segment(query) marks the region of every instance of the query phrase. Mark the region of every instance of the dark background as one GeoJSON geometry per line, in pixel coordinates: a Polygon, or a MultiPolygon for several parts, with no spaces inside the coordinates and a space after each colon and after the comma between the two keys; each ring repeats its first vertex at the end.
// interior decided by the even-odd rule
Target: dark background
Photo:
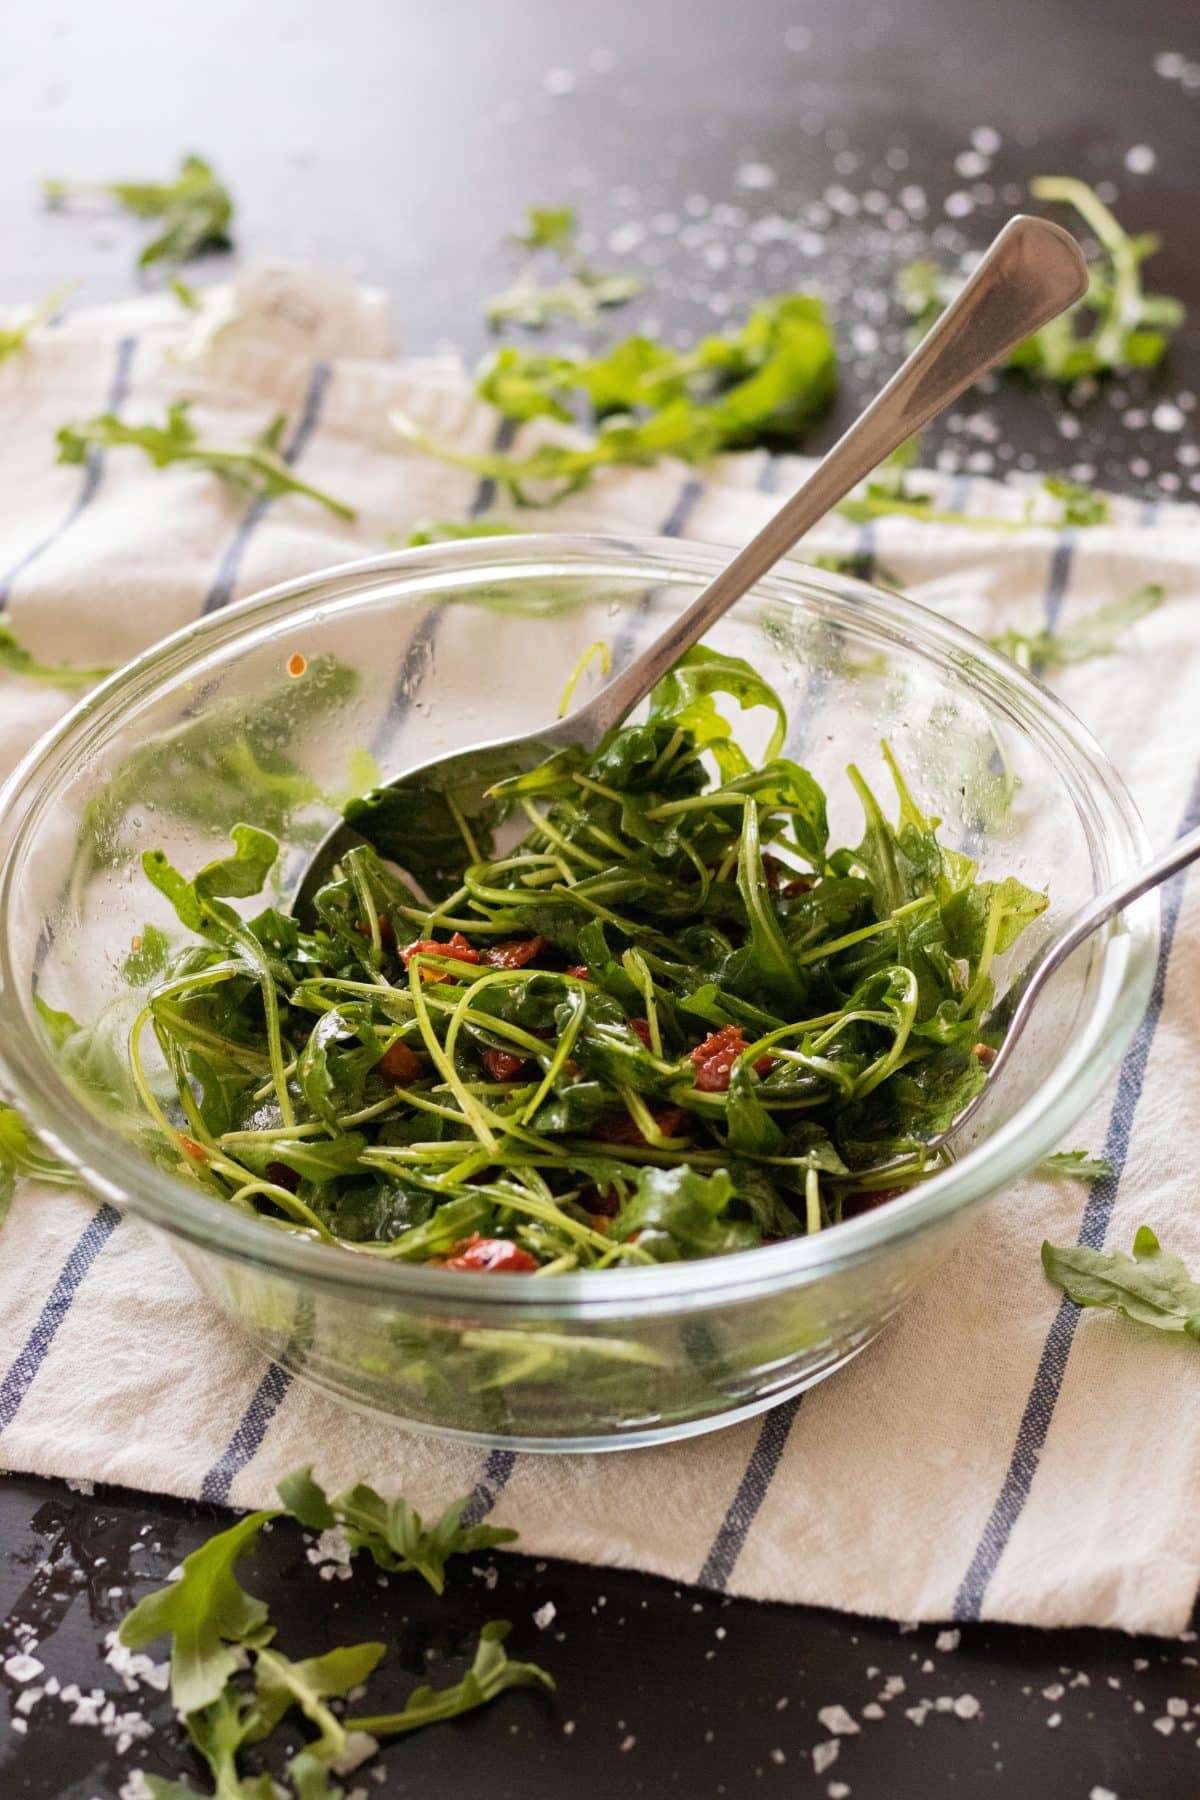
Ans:
{"type": "MultiPolygon", "coordinates": [[[[316,260],[389,289],[402,349],[485,348],[480,302],[516,272],[501,242],[528,204],[575,203],[600,266],[639,268],[654,289],[611,323],[680,337],[717,328],[761,294],[812,284],[834,305],[843,355],[843,394],[818,446],[896,359],[903,328],[888,294],[897,265],[930,247],[947,262],[984,243],[1036,173],[1074,174],[1102,184],[1129,228],[1163,233],[1149,284],[1189,301],[1193,314],[1162,371],[1074,399],[1011,383],[972,401],[931,435],[926,453],[955,468],[1073,470],[1125,491],[1182,496],[1200,489],[1193,409],[1200,378],[1200,241],[1196,205],[1200,110],[1200,15],[1181,0],[1011,0],[988,8],[951,0],[640,1],[492,0],[345,0],[337,8],[307,0],[211,0],[202,8],[140,3],[4,8],[1,62],[0,300],[22,302],[82,275],[85,303],[127,296],[141,228],[121,218],[44,212],[37,198],[42,176],[158,178],[189,148],[210,157],[236,192],[241,257],[316,260]]],[[[461,1570],[444,1602],[399,1581],[323,1584],[305,1560],[297,1532],[276,1530],[255,1575],[293,1654],[372,1635],[395,1643],[379,1681],[397,1693],[435,1657],[458,1658],[486,1616],[512,1617],[515,1654],[541,1658],[559,1678],[557,1698],[513,1694],[486,1715],[416,1737],[388,1752],[383,1793],[471,1799],[777,1793],[877,1800],[936,1794],[1171,1800],[1198,1790],[1200,1689],[1193,1647],[1100,1634],[965,1627],[956,1649],[936,1649],[937,1631],[719,1599],[633,1575],[505,1557],[461,1570]],[[861,1724],[820,1776],[810,1752],[830,1736],[817,1711],[841,1703],[861,1724]],[[541,1633],[531,1615],[550,1600],[558,1617],[541,1633]],[[947,1707],[970,1694],[981,1711],[963,1719],[947,1707]]],[[[223,1521],[210,1509],[13,1477],[0,1484],[0,1663],[31,1624],[48,1674],[100,1696],[94,1706],[48,1699],[1,1724],[2,1795],[114,1800],[133,1765],[179,1774],[190,1768],[160,1695],[126,1691],[104,1659],[104,1639],[129,1603],[223,1521]],[[109,1697],[153,1720],[154,1737],[118,1755],[114,1732],[82,1722],[109,1697]]],[[[12,1709],[22,1684],[1,1677],[0,1703],[12,1709]]]]}

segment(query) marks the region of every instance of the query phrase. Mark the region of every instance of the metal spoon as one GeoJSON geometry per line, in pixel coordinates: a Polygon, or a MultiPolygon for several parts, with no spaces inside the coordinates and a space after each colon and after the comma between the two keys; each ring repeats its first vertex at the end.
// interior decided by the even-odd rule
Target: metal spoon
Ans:
{"type": "Polygon", "coordinates": [[[446,797],[469,820],[491,787],[571,747],[594,750],[609,731],[620,725],[678,659],[865,477],[1020,342],[1082,297],[1087,285],[1087,264],[1070,234],[1045,220],[1019,214],[1005,225],[958,296],[875,399],[774,516],[646,650],[578,710],[532,734],[474,746],[420,764],[354,805],[318,846],[295,895],[293,912],[311,920],[313,899],[342,856],[364,838],[353,826],[354,815],[390,821],[389,839],[403,838],[406,814],[430,793],[446,797]]]}

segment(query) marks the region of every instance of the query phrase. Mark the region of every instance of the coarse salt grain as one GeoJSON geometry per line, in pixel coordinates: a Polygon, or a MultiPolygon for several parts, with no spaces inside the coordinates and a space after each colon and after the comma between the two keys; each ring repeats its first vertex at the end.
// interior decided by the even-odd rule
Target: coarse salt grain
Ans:
{"type": "Polygon", "coordinates": [[[980,1703],[976,1696],[968,1693],[957,1696],[954,1702],[954,1712],[957,1717],[964,1720],[973,1719],[979,1715],[981,1708],[980,1703]]]}
{"type": "Polygon", "coordinates": [[[857,1734],[861,1727],[843,1705],[830,1705],[819,1709],[817,1717],[828,1732],[836,1736],[857,1734]]]}
{"type": "Polygon", "coordinates": [[[532,1616],[536,1627],[542,1631],[546,1630],[553,1622],[557,1614],[557,1610],[553,1602],[548,1601],[543,1605],[535,1610],[532,1616]]]}
{"type": "Polygon", "coordinates": [[[828,1770],[836,1761],[840,1751],[840,1741],[836,1738],[814,1745],[811,1753],[814,1772],[819,1776],[828,1770]]]}
{"type": "Polygon", "coordinates": [[[939,1652],[948,1653],[958,1649],[961,1639],[961,1630],[951,1628],[940,1631],[935,1640],[935,1647],[939,1652]]]}

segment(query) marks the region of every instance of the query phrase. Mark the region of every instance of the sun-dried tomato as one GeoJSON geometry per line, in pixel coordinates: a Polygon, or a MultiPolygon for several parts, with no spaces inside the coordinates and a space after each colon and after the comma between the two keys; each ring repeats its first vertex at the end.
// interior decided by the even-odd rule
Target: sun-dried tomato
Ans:
{"type": "Polygon", "coordinates": [[[566,975],[581,980],[588,980],[590,976],[589,965],[573,965],[565,971],[566,975]]]}
{"type": "Polygon", "coordinates": [[[491,1079],[498,1082],[507,1082],[513,1080],[525,1068],[527,1059],[502,1049],[488,1048],[483,1051],[482,1060],[491,1079]]]}
{"type": "Polygon", "coordinates": [[[389,1047],[378,1064],[379,1073],[388,1082],[396,1086],[407,1086],[421,1073],[423,1066],[421,1059],[412,1049],[401,1040],[397,1040],[389,1047]]]}
{"type": "Polygon", "coordinates": [[[209,1159],[209,1152],[192,1138],[186,1135],[181,1135],[180,1143],[184,1153],[189,1159],[201,1163],[207,1163],[209,1159]]]}
{"type": "Polygon", "coordinates": [[[277,1161],[267,1163],[265,1170],[265,1178],[276,1186],[281,1187],[293,1194],[298,1192],[300,1184],[300,1176],[287,1165],[277,1161]]]}
{"type": "MultiPolygon", "coordinates": [[[[406,968],[417,953],[435,953],[452,957],[461,962],[477,964],[481,961],[481,954],[457,930],[447,944],[434,940],[417,940],[402,949],[401,956],[406,968]]],[[[449,974],[425,968],[422,973],[424,981],[429,984],[439,983],[453,979],[449,974]]]]}
{"type": "MultiPolygon", "coordinates": [[[[614,1144],[645,1145],[647,1141],[639,1127],[628,1113],[596,1119],[590,1134],[595,1140],[614,1144]]],[[[667,1137],[678,1136],[688,1116],[684,1108],[669,1106],[650,1109],[660,1134],[667,1137]]]]}
{"type": "Polygon", "coordinates": [[[442,1266],[452,1270],[531,1273],[539,1267],[534,1258],[520,1246],[504,1239],[485,1239],[476,1234],[455,1247],[455,1252],[442,1266]]]}
{"type": "Polygon", "coordinates": [[[648,1050],[652,1048],[651,1032],[648,1020],[644,1018],[638,1017],[629,1019],[630,1029],[637,1035],[644,1046],[648,1050]]]}
{"type": "Polygon", "coordinates": [[[858,1216],[874,1210],[907,1192],[903,1186],[864,1191],[846,1196],[842,1204],[842,1215],[844,1219],[858,1216]]]}
{"type": "MultiPolygon", "coordinates": [[[[711,1034],[690,1053],[690,1059],[696,1067],[695,1086],[702,1092],[725,1092],[729,1087],[733,1065],[749,1047],[739,1026],[728,1025],[711,1034]]],[[[775,1062],[773,1056],[765,1055],[755,1061],[755,1071],[760,1075],[766,1074],[775,1062]]]]}
{"type": "Polygon", "coordinates": [[[782,897],[791,899],[800,897],[812,891],[815,885],[815,878],[798,876],[784,883],[781,890],[782,897]]]}
{"type": "MultiPolygon", "coordinates": [[[[378,920],[380,939],[384,948],[391,950],[396,947],[396,939],[394,930],[387,916],[380,913],[378,920]]],[[[355,932],[362,937],[369,939],[371,935],[369,924],[363,920],[357,920],[354,925],[355,932]]]]}
{"type": "Polygon", "coordinates": [[[484,959],[489,965],[502,970],[513,970],[523,968],[542,952],[545,947],[545,940],[540,935],[528,939],[511,941],[489,947],[484,954],[484,959]]]}

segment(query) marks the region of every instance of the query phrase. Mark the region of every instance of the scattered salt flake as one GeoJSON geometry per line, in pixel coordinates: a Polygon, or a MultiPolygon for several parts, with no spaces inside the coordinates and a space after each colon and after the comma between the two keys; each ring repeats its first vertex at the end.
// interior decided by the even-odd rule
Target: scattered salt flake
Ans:
{"type": "Polygon", "coordinates": [[[28,1723],[27,1719],[20,1717],[16,1717],[10,1720],[10,1728],[15,1732],[19,1734],[25,1734],[28,1730],[28,1723]]]}
{"type": "Polygon", "coordinates": [[[948,1714],[954,1712],[955,1701],[954,1697],[949,1695],[941,1695],[934,1700],[934,1709],[939,1713],[948,1714]]]}
{"type": "Polygon", "coordinates": [[[368,1732],[355,1730],[348,1732],[344,1748],[335,1758],[330,1759],[329,1767],[339,1776],[350,1774],[379,1750],[379,1741],[368,1732]]]}
{"type": "Polygon", "coordinates": [[[93,1480],[81,1478],[77,1479],[66,1478],[67,1489],[89,1498],[94,1495],[95,1485],[93,1480]]]}
{"type": "Polygon", "coordinates": [[[1046,1720],[1047,1727],[1053,1729],[1058,1727],[1062,1721],[1062,1715],[1058,1711],[1049,1715],[1046,1720]]]}
{"type": "Polygon", "coordinates": [[[1148,174],[1155,168],[1157,160],[1155,151],[1148,145],[1134,145],[1127,151],[1124,161],[1126,169],[1135,174],[1148,174]]]}
{"type": "Polygon", "coordinates": [[[1169,1716],[1162,1716],[1152,1721],[1153,1728],[1165,1736],[1171,1735],[1175,1729],[1175,1719],[1169,1716]]]}
{"type": "Polygon", "coordinates": [[[881,1719],[886,1716],[884,1708],[876,1702],[872,1701],[864,1705],[861,1710],[864,1718],[875,1720],[881,1719]]]}
{"type": "Polygon", "coordinates": [[[961,1631],[955,1628],[940,1630],[935,1640],[935,1648],[940,1652],[947,1653],[955,1651],[959,1646],[961,1639],[961,1631]]]}
{"type": "Polygon", "coordinates": [[[851,1793],[849,1785],[840,1781],[834,1781],[827,1784],[826,1791],[829,1800],[846,1800],[851,1793]]]}
{"type": "Polygon", "coordinates": [[[924,1675],[933,1673],[936,1667],[932,1658],[926,1658],[921,1664],[921,1671],[924,1675]]]}
{"type": "Polygon", "coordinates": [[[904,1678],[898,1674],[886,1677],[883,1689],[878,1697],[884,1701],[888,1701],[905,1691],[906,1684],[904,1678]]]}
{"type": "Polygon", "coordinates": [[[1166,1700],[1166,1714],[1178,1719],[1187,1717],[1189,1710],[1188,1702],[1184,1699],[1179,1697],[1173,1697],[1166,1700]]]}
{"type": "Polygon", "coordinates": [[[778,1765],[782,1765],[786,1763],[786,1755],[782,1748],[776,1747],[771,1750],[770,1755],[772,1761],[778,1765]]]}
{"type": "Polygon", "coordinates": [[[534,1623],[539,1630],[544,1631],[552,1624],[557,1615],[557,1609],[552,1601],[548,1601],[536,1610],[532,1615],[534,1623]]]}
{"type": "Polygon", "coordinates": [[[840,1751],[840,1742],[836,1737],[813,1746],[811,1754],[814,1771],[818,1776],[826,1772],[836,1761],[840,1751]]]}
{"type": "Polygon", "coordinates": [[[25,1652],[15,1652],[7,1658],[3,1665],[3,1670],[12,1680],[22,1683],[33,1680],[36,1676],[44,1672],[44,1664],[35,1657],[25,1652]]]}
{"type": "Polygon", "coordinates": [[[1132,1665],[1135,1671],[1142,1672],[1149,1668],[1149,1660],[1143,1657],[1134,1658],[1132,1665]]]}
{"type": "Polygon", "coordinates": [[[958,1695],[954,1702],[954,1712],[959,1719],[969,1720],[978,1716],[981,1709],[979,1699],[971,1693],[958,1695]]]}
{"type": "Polygon", "coordinates": [[[1052,1702],[1061,1699],[1065,1691],[1063,1684],[1059,1682],[1046,1686],[1042,1691],[1043,1698],[1052,1702]]]}
{"type": "Polygon", "coordinates": [[[818,1718],[827,1731],[837,1736],[857,1734],[861,1729],[858,1723],[843,1705],[829,1705],[818,1710],[818,1718]]]}
{"type": "Polygon", "coordinates": [[[15,1704],[17,1713],[24,1715],[28,1715],[45,1694],[46,1690],[44,1686],[32,1686],[24,1689],[17,1697],[15,1704]]]}
{"type": "Polygon", "coordinates": [[[1095,1784],[1089,1792],[1088,1800],[1118,1800],[1117,1794],[1113,1790],[1095,1784]]]}
{"type": "Polygon", "coordinates": [[[122,1784],[118,1791],[118,1800],[153,1800],[153,1793],[143,1771],[139,1769],[134,1771],[122,1784]]]}
{"type": "Polygon", "coordinates": [[[931,1709],[931,1701],[923,1700],[916,1705],[905,1709],[905,1714],[915,1726],[922,1726],[928,1713],[931,1709]]]}
{"type": "Polygon", "coordinates": [[[742,164],[737,170],[735,176],[736,185],[746,190],[766,190],[775,186],[777,179],[775,170],[767,163],[750,161],[742,164]]]}
{"type": "Polygon", "coordinates": [[[1155,429],[1165,433],[1181,432],[1186,422],[1185,415],[1178,405],[1165,401],[1155,405],[1151,415],[1151,422],[1155,429]]]}
{"type": "Polygon", "coordinates": [[[637,1739],[635,1734],[629,1733],[622,1740],[619,1746],[620,1751],[627,1752],[631,1750],[635,1747],[637,1739]]]}

